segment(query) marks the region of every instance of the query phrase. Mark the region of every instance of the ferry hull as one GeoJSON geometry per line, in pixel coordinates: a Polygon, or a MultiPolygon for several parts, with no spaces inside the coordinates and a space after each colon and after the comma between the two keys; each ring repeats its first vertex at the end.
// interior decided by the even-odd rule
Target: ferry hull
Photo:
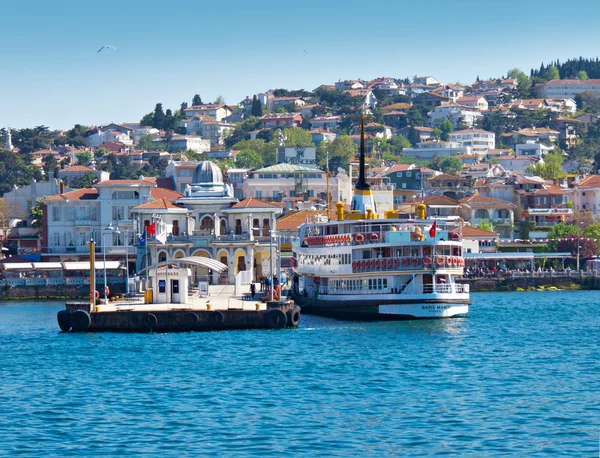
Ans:
{"type": "Polygon", "coordinates": [[[303,313],[343,319],[379,321],[390,320],[407,320],[448,318],[466,316],[469,311],[470,300],[442,299],[416,300],[395,300],[379,301],[375,303],[368,301],[324,301],[316,299],[302,304],[302,300],[298,301],[303,313]]]}

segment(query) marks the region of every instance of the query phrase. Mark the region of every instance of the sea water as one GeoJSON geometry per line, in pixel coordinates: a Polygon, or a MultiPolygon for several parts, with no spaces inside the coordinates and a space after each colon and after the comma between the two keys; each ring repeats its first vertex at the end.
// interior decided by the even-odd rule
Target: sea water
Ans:
{"type": "Polygon", "coordinates": [[[0,302],[0,454],[15,456],[262,456],[403,456],[426,455],[475,456],[598,456],[600,369],[598,350],[600,339],[599,292],[474,293],[469,318],[405,322],[362,322],[340,321],[304,315],[298,329],[164,334],[59,334],[55,313],[64,306],[58,302],[0,302]]]}

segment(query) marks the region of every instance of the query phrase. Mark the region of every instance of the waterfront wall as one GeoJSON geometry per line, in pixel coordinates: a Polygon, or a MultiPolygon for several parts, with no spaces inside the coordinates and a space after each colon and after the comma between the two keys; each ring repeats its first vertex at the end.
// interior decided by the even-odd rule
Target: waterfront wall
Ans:
{"type": "MultiPolygon", "coordinates": [[[[21,299],[25,298],[36,299],[52,299],[75,298],[89,298],[89,284],[64,284],[25,284],[24,282],[15,284],[11,284],[7,281],[0,281],[0,300],[7,299],[21,299]]],[[[111,296],[125,293],[125,282],[109,283],[111,296]]],[[[99,291],[101,291],[102,285],[98,285],[99,291]]]]}
{"type": "Polygon", "coordinates": [[[591,290],[600,289],[600,276],[586,275],[579,275],[573,272],[570,276],[560,275],[537,275],[501,278],[459,279],[460,283],[470,284],[470,292],[499,291],[513,291],[519,288],[526,289],[530,288],[551,287],[555,287],[561,289],[587,289],[591,290]]]}

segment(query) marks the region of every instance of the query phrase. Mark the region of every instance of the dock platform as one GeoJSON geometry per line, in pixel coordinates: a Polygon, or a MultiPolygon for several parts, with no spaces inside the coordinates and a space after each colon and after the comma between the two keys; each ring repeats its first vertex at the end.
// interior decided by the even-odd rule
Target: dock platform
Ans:
{"type": "Polygon", "coordinates": [[[300,308],[289,300],[262,303],[231,296],[211,296],[209,297],[196,297],[188,304],[147,304],[138,299],[124,299],[98,305],[94,310],[88,301],[71,301],[66,303],[66,309],[58,312],[57,318],[60,329],[64,332],[177,332],[246,329],[279,329],[298,326],[300,321],[300,308]]]}

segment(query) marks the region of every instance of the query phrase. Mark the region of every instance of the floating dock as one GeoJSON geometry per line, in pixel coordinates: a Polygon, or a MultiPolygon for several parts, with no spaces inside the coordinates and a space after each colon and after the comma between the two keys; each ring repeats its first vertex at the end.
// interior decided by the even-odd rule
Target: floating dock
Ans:
{"type": "Polygon", "coordinates": [[[131,333],[207,331],[253,329],[279,329],[298,326],[300,322],[300,307],[295,306],[294,301],[258,303],[243,300],[243,307],[230,308],[209,305],[202,307],[184,307],[180,304],[147,304],[122,301],[99,306],[95,311],[89,302],[74,302],[66,302],[66,309],[58,312],[57,317],[59,328],[64,332],[127,332],[131,333]]]}

